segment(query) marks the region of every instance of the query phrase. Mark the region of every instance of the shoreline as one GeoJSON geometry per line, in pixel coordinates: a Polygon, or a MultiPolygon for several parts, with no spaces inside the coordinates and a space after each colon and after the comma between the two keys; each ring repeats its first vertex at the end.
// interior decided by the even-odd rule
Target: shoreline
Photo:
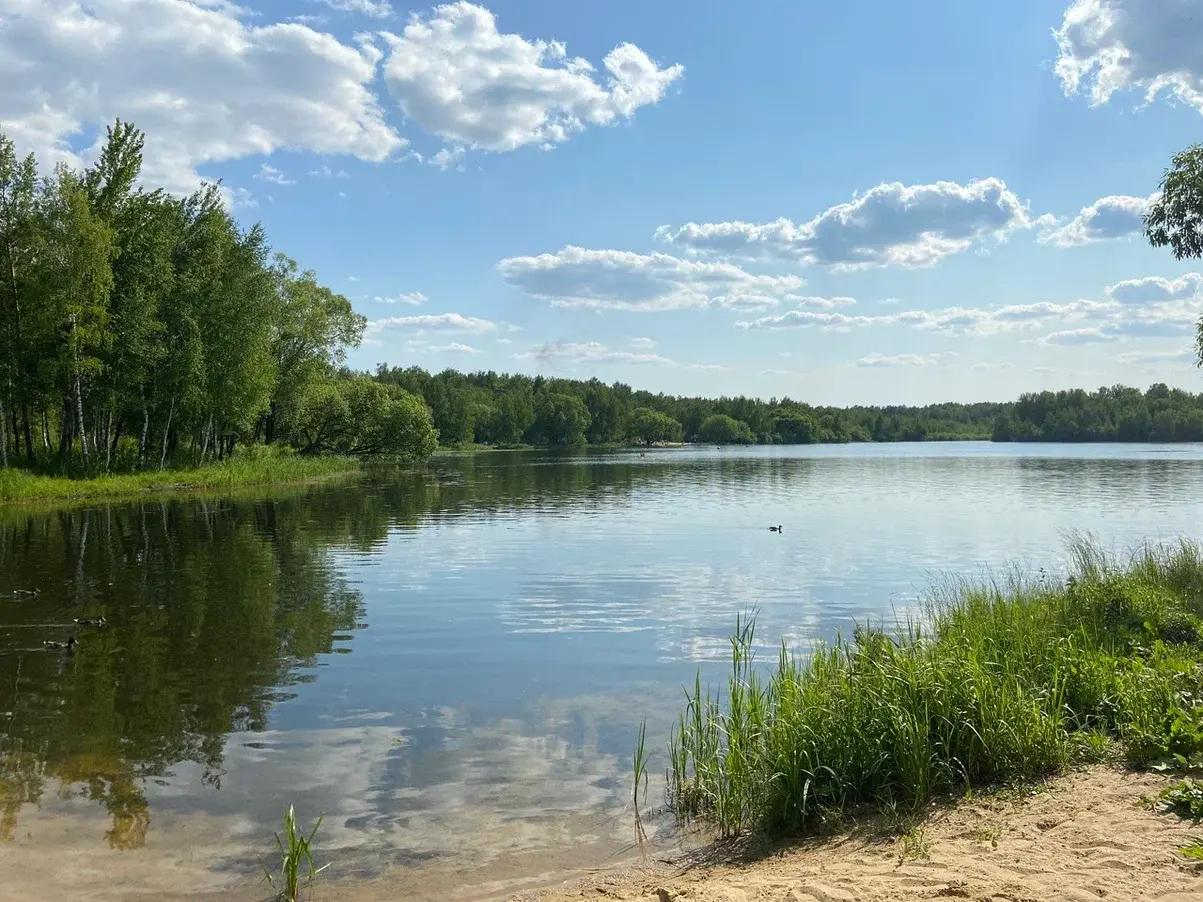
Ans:
{"type": "Polygon", "coordinates": [[[234,458],[225,462],[193,468],[106,475],[78,479],[32,473],[26,470],[0,470],[0,504],[25,509],[63,504],[98,502],[119,502],[154,496],[166,496],[228,490],[247,487],[309,483],[363,472],[362,464],[356,459],[337,457],[300,457],[288,455],[271,455],[258,457],[234,458]]]}
{"type": "Polygon", "coordinates": [[[1096,765],[1047,779],[1029,788],[963,798],[950,806],[928,807],[906,830],[883,831],[880,821],[775,845],[755,856],[723,855],[723,845],[671,859],[656,856],[635,867],[584,875],[550,886],[509,896],[510,902],[564,902],[599,899],[621,902],[743,902],[832,902],[846,900],[917,902],[934,898],[1052,902],[1106,898],[1186,902],[1203,889],[1203,865],[1187,859],[1176,850],[1199,836],[1199,826],[1188,820],[1153,810],[1147,801],[1174,781],[1169,775],[1125,770],[1115,765],[1096,765]]]}

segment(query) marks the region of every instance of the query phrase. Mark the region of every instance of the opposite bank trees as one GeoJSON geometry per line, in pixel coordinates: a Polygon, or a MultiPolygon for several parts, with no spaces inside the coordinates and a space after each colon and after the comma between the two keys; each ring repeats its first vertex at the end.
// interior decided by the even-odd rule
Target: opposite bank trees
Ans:
{"type": "Polygon", "coordinates": [[[139,184],[144,134],[120,120],[110,129],[97,163],[81,172],[62,165],[41,176],[33,155],[18,160],[12,142],[0,133],[0,464],[88,472],[164,466],[170,460],[195,464],[229,455],[240,442],[284,442],[302,450],[425,457],[435,438],[424,404],[405,391],[340,371],[346,350],[359,344],[365,322],[346,301],[281,254],[272,255],[261,226],[242,230],[227,213],[218,186],[209,184],[184,199],[139,184]]]}

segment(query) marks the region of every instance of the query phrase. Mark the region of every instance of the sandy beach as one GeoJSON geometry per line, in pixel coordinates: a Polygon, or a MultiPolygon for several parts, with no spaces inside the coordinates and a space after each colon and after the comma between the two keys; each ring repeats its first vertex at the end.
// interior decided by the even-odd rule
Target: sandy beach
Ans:
{"type": "Polygon", "coordinates": [[[711,863],[653,861],[625,872],[593,876],[537,892],[511,897],[517,902],[564,902],[568,900],[601,899],[641,902],[875,902],[946,898],[1014,902],[1062,902],[1066,900],[1155,900],[1181,902],[1203,898],[1203,867],[1185,859],[1175,850],[1203,829],[1188,822],[1150,810],[1144,800],[1156,795],[1169,781],[1157,775],[1125,773],[1105,766],[1053,779],[1032,795],[979,798],[934,813],[908,843],[896,838],[847,833],[786,848],[759,860],[711,863]]]}

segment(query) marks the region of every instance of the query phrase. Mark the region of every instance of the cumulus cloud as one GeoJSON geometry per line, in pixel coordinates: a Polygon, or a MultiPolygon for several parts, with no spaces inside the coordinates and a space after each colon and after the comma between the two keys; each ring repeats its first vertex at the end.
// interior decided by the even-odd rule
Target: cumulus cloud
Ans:
{"type": "Polygon", "coordinates": [[[1203,293],[1203,273],[1187,273],[1174,280],[1155,276],[1125,280],[1106,287],[1106,295],[1121,304],[1145,304],[1181,300],[1190,300],[1199,298],[1203,293]]]}
{"type": "Polygon", "coordinates": [[[875,266],[926,267],[988,238],[1002,239],[1013,230],[1033,225],[1026,206],[1000,179],[988,178],[962,184],[946,181],[920,185],[880,184],[847,203],[836,205],[800,224],[784,217],[768,223],[731,222],[689,223],[679,227],[661,226],[656,232],[658,239],[697,253],[725,256],[793,260],[840,269],[851,269],[875,266]]]}
{"type": "Polygon", "coordinates": [[[569,363],[573,364],[586,363],[616,363],[646,365],[679,366],[676,361],[651,352],[635,352],[612,349],[597,341],[581,342],[556,341],[544,344],[530,351],[517,355],[520,359],[525,358],[534,359],[544,364],[569,363]]]}
{"type": "Polygon", "coordinates": [[[364,335],[366,344],[381,344],[381,335],[387,331],[401,331],[413,334],[423,334],[428,332],[481,334],[495,332],[500,328],[500,324],[494,321],[451,312],[451,313],[387,317],[371,320],[367,324],[364,335]]]}
{"type": "Polygon", "coordinates": [[[1039,343],[1049,345],[1080,345],[1101,342],[1114,341],[1120,336],[1108,326],[1095,326],[1075,329],[1055,331],[1039,339],[1039,343]]]}
{"type": "Polygon", "coordinates": [[[430,345],[428,350],[439,353],[472,354],[480,353],[479,349],[463,343],[457,342],[451,342],[444,345],[430,345]]]}
{"type": "Polygon", "coordinates": [[[805,283],[797,276],[754,275],[732,264],[686,260],[662,253],[644,254],[614,250],[597,250],[568,246],[557,252],[503,259],[497,266],[504,280],[528,294],[560,306],[652,311],[715,305],[734,308],[764,308],[786,301],[813,306],[835,306],[851,299],[808,298],[795,294],[805,283]]]}
{"type": "MultiPolygon", "coordinates": [[[[609,125],[630,117],[642,106],[659,102],[671,84],[684,75],[682,65],[658,66],[643,50],[630,43],[619,44],[603,58],[604,77],[586,59],[568,56],[564,43],[499,32],[493,12],[466,1],[436,7],[428,17],[414,16],[400,36],[384,35],[390,46],[384,69],[385,82],[407,116],[427,131],[439,135],[456,146],[503,152],[532,144],[547,147],[563,142],[590,125],[609,125]]],[[[436,165],[453,163],[454,157],[439,160],[436,154],[436,165]]]]}
{"type": "Polygon", "coordinates": [[[944,363],[957,356],[954,352],[940,352],[928,354],[903,354],[889,355],[873,352],[857,360],[855,364],[859,367],[924,367],[944,363]]]}
{"type": "Polygon", "coordinates": [[[267,164],[261,164],[259,169],[254,177],[259,180],[282,186],[287,186],[296,184],[295,179],[289,179],[282,171],[277,168],[267,164]]]}
{"type": "Polygon", "coordinates": [[[382,19],[394,16],[394,11],[388,0],[316,0],[335,11],[358,14],[374,18],[382,19]]]}
{"type": "Polygon", "coordinates": [[[1203,58],[1198,51],[1203,42],[1203,4],[1196,0],[1160,0],[1151,3],[1138,0],[1076,0],[1066,11],[1060,28],[1055,33],[1060,53],[1054,67],[1067,95],[1086,93],[1092,105],[1106,104],[1117,91],[1140,90],[1148,102],[1165,92],[1203,112],[1203,58]]]}
{"type": "Polygon", "coordinates": [[[1143,217],[1148,210],[1149,198],[1122,195],[1113,195],[1100,198],[1090,205],[1081,209],[1077,216],[1067,222],[1053,217],[1041,217],[1042,228],[1038,238],[1040,242],[1061,247],[1078,246],[1140,233],[1144,230],[1143,217]]]}
{"type": "Polygon", "coordinates": [[[1073,321],[1109,312],[1119,306],[1108,302],[1080,300],[1066,303],[1043,302],[987,308],[954,307],[929,310],[916,309],[887,314],[851,315],[838,312],[795,310],[735,323],[740,329],[755,330],[817,327],[828,330],[840,331],[879,326],[906,326],[923,330],[953,334],[991,335],[1003,332],[1038,328],[1047,320],[1073,321]]]}
{"type": "Polygon", "coordinates": [[[353,46],[297,22],[254,24],[234,4],[171,0],[4,0],[0,7],[0,123],[23,151],[36,151],[44,162],[80,162],[77,143],[120,115],[147,130],[146,178],[176,191],[189,191],[197,185],[199,166],[284,149],[348,155],[371,161],[385,160],[406,143],[385,121],[370,87],[377,70],[381,52],[366,41],[353,46]]]}
{"type": "Polygon", "coordinates": [[[420,291],[412,291],[390,296],[375,296],[374,300],[379,303],[392,305],[399,304],[413,306],[419,306],[427,302],[428,298],[420,291]]]}

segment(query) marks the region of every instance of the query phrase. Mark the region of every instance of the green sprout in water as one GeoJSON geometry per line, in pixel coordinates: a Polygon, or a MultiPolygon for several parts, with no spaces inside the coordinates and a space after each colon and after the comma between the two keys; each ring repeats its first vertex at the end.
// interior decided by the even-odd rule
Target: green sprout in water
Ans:
{"type": "Polygon", "coordinates": [[[640,784],[643,783],[643,793],[645,801],[648,781],[647,766],[647,754],[645,745],[646,733],[646,719],[641,724],[638,731],[636,745],[633,756],[633,766],[634,780],[633,801],[637,816],[638,815],[640,799],[640,784]]]}
{"type": "Polygon", "coordinates": [[[640,725],[633,757],[633,774],[634,778],[633,799],[637,839],[641,842],[645,836],[641,822],[640,809],[640,788],[641,782],[643,787],[643,795],[645,802],[648,784],[646,738],[646,720],[643,720],[640,725]]]}
{"type": "Polygon", "coordinates": [[[312,852],[312,842],[325,816],[320,816],[306,836],[298,825],[294,808],[291,804],[283,817],[283,836],[278,832],[275,836],[281,859],[278,877],[264,868],[266,880],[276,891],[276,898],[288,902],[298,902],[301,885],[309,886],[330,864],[317,867],[312,852]]]}

